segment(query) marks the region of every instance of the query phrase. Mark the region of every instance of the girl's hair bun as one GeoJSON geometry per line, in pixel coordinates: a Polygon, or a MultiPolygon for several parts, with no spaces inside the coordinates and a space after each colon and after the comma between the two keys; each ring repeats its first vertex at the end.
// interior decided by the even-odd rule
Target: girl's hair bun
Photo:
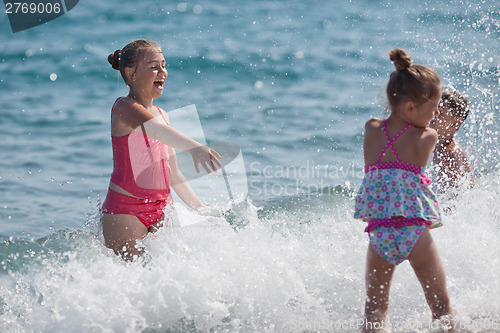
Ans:
{"type": "Polygon", "coordinates": [[[402,71],[406,70],[412,65],[411,60],[411,58],[407,55],[405,51],[399,48],[393,50],[389,53],[390,59],[394,64],[395,66],[397,71],[402,71]]]}
{"type": "Polygon", "coordinates": [[[108,57],[108,61],[111,65],[113,69],[118,70],[119,70],[119,61],[120,57],[121,49],[119,49],[114,52],[114,53],[109,55],[108,57]]]}

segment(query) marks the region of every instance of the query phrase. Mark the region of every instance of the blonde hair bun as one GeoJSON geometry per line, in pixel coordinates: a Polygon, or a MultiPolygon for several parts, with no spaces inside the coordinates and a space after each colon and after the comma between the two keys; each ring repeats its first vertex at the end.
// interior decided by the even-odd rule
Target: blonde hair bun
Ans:
{"type": "Polygon", "coordinates": [[[396,48],[389,53],[390,59],[394,64],[396,68],[397,71],[403,71],[408,69],[412,64],[411,59],[406,53],[403,49],[397,48],[396,48]]]}

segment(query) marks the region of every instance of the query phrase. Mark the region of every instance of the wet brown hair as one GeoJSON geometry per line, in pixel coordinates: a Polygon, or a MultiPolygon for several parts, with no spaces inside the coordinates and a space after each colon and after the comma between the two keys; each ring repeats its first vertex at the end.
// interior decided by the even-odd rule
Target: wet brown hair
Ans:
{"type": "Polygon", "coordinates": [[[456,118],[460,117],[465,121],[469,113],[468,102],[466,98],[456,91],[447,90],[442,93],[441,101],[446,108],[451,112],[452,116],[456,118]]]}
{"type": "Polygon", "coordinates": [[[396,71],[392,72],[386,89],[389,104],[393,110],[398,105],[409,100],[419,105],[437,96],[441,93],[442,85],[438,75],[434,70],[426,66],[412,64],[411,60],[404,50],[397,48],[389,53],[390,59],[396,67],[396,71]]]}
{"type": "Polygon", "coordinates": [[[125,72],[125,67],[136,68],[139,61],[143,56],[146,51],[158,49],[161,53],[161,48],[159,44],[153,41],[140,39],[132,42],[128,44],[122,49],[118,49],[113,53],[108,56],[108,61],[111,65],[113,69],[119,70],[126,84],[128,84],[125,72]]]}

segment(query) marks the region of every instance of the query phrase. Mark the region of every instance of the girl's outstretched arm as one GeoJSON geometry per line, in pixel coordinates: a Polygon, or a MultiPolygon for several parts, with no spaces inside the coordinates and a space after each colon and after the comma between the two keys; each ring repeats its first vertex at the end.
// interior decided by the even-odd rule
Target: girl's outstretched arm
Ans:
{"type": "Polygon", "coordinates": [[[114,121],[119,125],[115,126],[123,131],[119,133],[112,133],[112,135],[119,136],[127,134],[134,130],[142,132],[150,137],[158,140],[173,148],[186,152],[192,155],[196,171],[200,172],[200,164],[208,174],[211,170],[215,171],[223,165],[220,162],[221,156],[215,151],[203,145],[188,137],[171,127],[161,122],[148,112],[146,108],[140,104],[130,99],[121,99],[115,104],[116,111],[113,113],[114,121]]]}
{"type": "Polygon", "coordinates": [[[195,168],[198,174],[200,170],[199,166],[203,167],[207,173],[211,173],[211,171],[215,171],[222,166],[220,160],[222,157],[214,150],[208,147],[204,146],[192,139],[188,137],[171,127],[161,123],[154,119],[153,119],[143,124],[139,129],[142,129],[148,136],[156,139],[164,143],[170,147],[186,152],[192,155],[195,168]]]}

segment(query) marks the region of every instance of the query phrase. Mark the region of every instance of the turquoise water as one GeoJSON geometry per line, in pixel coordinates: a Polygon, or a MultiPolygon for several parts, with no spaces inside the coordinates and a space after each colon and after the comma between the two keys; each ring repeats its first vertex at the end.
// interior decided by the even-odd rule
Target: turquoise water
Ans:
{"type": "MultiPolygon", "coordinates": [[[[447,87],[457,89],[468,97],[472,112],[457,137],[467,150],[476,173],[477,187],[460,192],[455,202],[442,202],[457,208],[443,219],[445,226],[432,232],[447,272],[450,297],[461,319],[459,328],[465,332],[495,332],[500,330],[499,207],[500,160],[498,151],[500,12],[498,1],[306,1],[209,1],[201,3],[162,3],[155,1],[81,2],[66,15],[41,26],[13,34],[5,14],[0,14],[0,212],[0,331],[5,332],[122,332],[230,331],[253,332],[352,331],[362,316],[364,297],[364,259],[367,241],[362,224],[352,219],[353,195],[362,179],[362,134],[364,122],[371,116],[384,116],[384,88],[393,66],[386,55],[393,47],[404,47],[415,62],[435,67],[447,87]],[[241,148],[239,175],[230,181],[234,196],[243,203],[234,213],[247,224],[236,231],[222,218],[198,217],[176,203],[178,226],[166,229],[145,241],[151,257],[147,265],[124,263],[103,246],[98,227],[98,206],[105,195],[112,165],[109,126],[109,111],[116,97],[127,94],[126,86],[107,62],[107,55],[135,38],[155,39],[162,45],[169,74],[165,90],[157,105],[168,111],[195,104],[206,140],[235,143],[241,148]]],[[[389,319],[395,332],[425,332],[434,330],[420,287],[407,262],[398,267],[393,283],[389,319]]],[[[210,181],[200,177],[195,184],[199,197],[227,209],[227,192],[215,190],[210,181]]]]}

